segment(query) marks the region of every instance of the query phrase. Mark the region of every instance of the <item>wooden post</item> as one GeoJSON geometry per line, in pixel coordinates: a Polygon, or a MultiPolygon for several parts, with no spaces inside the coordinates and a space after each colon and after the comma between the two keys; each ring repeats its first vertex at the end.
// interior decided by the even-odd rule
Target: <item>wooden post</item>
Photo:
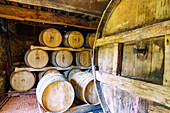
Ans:
{"type": "Polygon", "coordinates": [[[164,72],[163,85],[168,86],[170,87],[170,35],[166,35],[165,38],[165,59],[164,68],[164,72]]]}

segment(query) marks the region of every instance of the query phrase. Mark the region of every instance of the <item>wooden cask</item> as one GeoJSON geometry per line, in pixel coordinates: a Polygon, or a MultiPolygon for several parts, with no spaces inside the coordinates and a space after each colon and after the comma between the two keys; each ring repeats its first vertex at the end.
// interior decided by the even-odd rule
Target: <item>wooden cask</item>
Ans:
{"type": "Polygon", "coordinates": [[[24,92],[29,90],[34,86],[36,79],[36,75],[33,73],[28,71],[22,70],[24,71],[13,72],[10,77],[10,83],[12,88],[16,91],[20,92],[24,92]]]}
{"type": "Polygon", "coordinates": [[[69,70],[64,72],[65,77],[69,79],[67,80],[70,81],[72,76],[76,73],[79,72],[81,72],[81,70],[76,68],[73,68],[69,70]]]}
{"type": "Polygon", "coordinates": [[[94,41],[95,37],[95,33],[88,33],[85,39],[85,47],[92,48],[93,48],[94,41]]]}
{"type": "Polygon", "coordinates": [[[75,48],[79,48],[83,46],[84,42],[84,38],[82,34],[80,32],[76,31],[69,31],[69,33],[68,31],[64,37],[63,44],[68,47],[75,48]]]}
{"type": "Polygon", "coordinates": [[[24,62],[25,60],[26,65],[34,68],[42,68],[46,66],[48,62],[49,58],[47,52],[41,49],[31,49],[33,50],[28,50],[25,55],[24,58],[24,62]]]}
{"type": "Polygon", "coordinates": [[[51,56],[51,60],[50,58],[52,64],[57,67],[67,67],[71,65],[73,61],[73,57],[72,53],[67,50],[58,50],[60,51],[56,51],[52,52],[51,56]]]}
{"type": "Polygon", "coordinates": [[[41,79],[40,80],[37,86],[36,94],[38,102],[40,103],[42,107],[48,111],[53,112],[63,112],[67,110],[72,104],[74,100],[75,94],[74,95],[74,90],[71,84],[68,82],[67,81],[62,74],[58,73],[48,73],[41,79]]]}
{"type": "Polygon", "coordinates": [[[71,77],[71,83],[73,86],[75,90],[76,96],[78,98],[85,102],[85,103],[90,104],[98,104],[99,102],[97,94],[94,83],[94,78],[92,74],[93,73],[85,72],[79,72],[75,74],[71,77]]]}
{"type": "Polygon", "coordinates": [[[79,66],[87,67],[91,65],[91,56],[89,51],[80,51],[82,52],[77,52],[76,55],[76,64],[79,66]]]}
{"type": "Polygon", "coordinates": [[[56,29],[52,28],[48,28],[50,29],[46,29],[41,32],[39,36],[39,41],[40,45],[43,45],[49,47],[57,47],[61,44],[62,40],[62,36],[60,32],[56,29]]]}
{"type": "Polygon", "coordinates": [[[39,71],[38,78],[39,80],[44,76],[49,73],[60,73],[58,70],[54,69],[47,69],[47,70],[40,72],[39,71]]]}

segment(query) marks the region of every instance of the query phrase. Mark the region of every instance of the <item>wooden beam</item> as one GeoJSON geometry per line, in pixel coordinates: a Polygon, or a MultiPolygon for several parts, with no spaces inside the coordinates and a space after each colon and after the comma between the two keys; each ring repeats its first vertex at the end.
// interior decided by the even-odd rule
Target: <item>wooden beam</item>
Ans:
{"type": "Polygon", "coordinates": [[[168,86],[170,87],[170,35],[166,35],[165,38],[165,63],[164,61],[165,65],[164,68],[164,72],[163,85],[168,86]]]}
{"type": "Polygon", "coordinates": [[[6,0],[9,1],[16,2],[24,4],[34,5],[44,7],[60,10],[71,12],[83,14],[85,14],[96,17],[100,18],[100,17],[102,13],[102,11],[98,11],[102,9],[104,10],[105,7],[103,6],[106,6],[108,1],[103,4],[102,6],[102,3],[99,3],[97,5],[97,1],[94,7],[94,4],[92,7],[92,3],[88,2],[88,1],[84,3],[81,3],[84,1],[79,1],[75,0],[73,1],[69,1],[65,0],[67,1],[55,0],[6,0]],[[99,9],[99,4],[100,4],[101,7],[99,9]]]}
{"type": "Polygon", "coordinates": [[[119,76],[114,76],[116,75],[109,74],[102,72],[96,71],[96,79],[103,83],[109,84],[110,86],[120,88],[122,90],[139,95],[139,96],[148,100],[150,100],[164,105],[170,107],[170,88],[168,87],[154,84],[145,82],[143,81],[135,80],[119,76]]]}
{"type": "Polygon", "coordinates": [[[130,31],[124,32],[123,33],[109,36],[103,37],[97,40],[96,47],[99,46],[108,45],[106,44],[122,43],[132,41],[137,41],[145,39],[147,39],[151,38],[165,35],[170,34],[170,20],[166,21],[154,24],[150,26],[145,27],[130,31]]]}
{"type": "Polygon", "coordinates": [[[22,8],[14,6],[8,5],[4,5],[0,4],[0,17],[8,19],[20,20],[21,21],[29,21],[40,22],[44,23],[55,24],[66,25],[76,27],[88,29],[96,29],[98,24],[98,21],[94,21],[88,22],[87,20],[78,18],[62,16],[55,15],[55,13],[42,11],[31,9],[22,8]]]}

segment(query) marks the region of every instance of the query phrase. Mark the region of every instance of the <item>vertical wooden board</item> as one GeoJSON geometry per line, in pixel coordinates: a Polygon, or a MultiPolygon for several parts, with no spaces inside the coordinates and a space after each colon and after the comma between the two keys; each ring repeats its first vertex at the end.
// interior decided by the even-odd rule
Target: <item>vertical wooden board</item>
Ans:
{"type": "Polygon", "coordinates": [[[164,73],[163,81],[163,85],[168,86],[170,87],[170,35],[166,35],[165,38],[165,60],[164,73]]]}
{"type": "Polygon", "coordinates": [[[145,21],[145,16],[146,10],[147,0],[138,0],[139,4],[138,2],[138,15],[137,16],[138,20],[137,18],[138,26],[143,26],[145,23],[144,19],[145,21]]]}
{"type": "Polygon", "coordinates": [[[152,41],[152,57],[151,68],[151,72],[149,76],[149,79],[152,80],[157,83],[162,84],[163,79],[164,67],[164,36],[163,38],[155,39],[152,41]]]}
{"type": "Polygon", "coordinates": [[[163,19],[167,19],[168,18],[170,13],[170,9],[169,4],[170,6],[170,1],[168,0],[157,0],[156,14],[156,19],[160,20],[163,19]]]}
{"type": "Polygon", "coordinates": [[[156,10],[157,0],[148,0],[146,8],[145,18],[146,16],[145,20],[147,23],[145,24],[150,23],[152,22],[153,24],[155,22],[156,10]]]}
{"type": "Polygon", "coordinates": [[[114,44],[114,48],[113,52],[114,50],[113,59],[113,67],[112,74],[116,75],[117,74],[116,71],[117,73],[118,60],[118,44],[114,44]]]}
{"type": "Polygon", "coordinates": [[[133,51],[134,48],[136,48],[136,45],[132,44],[133,45],[127,45],[129,44],[125,45],[124,45],[123,49],[123,53],[122,68],[122,75],[131,75],[132,77],[133,73],[133,70],[135,66],[135,55],[133,51]]]}
{"type": "Polygon", "coordinates": [[[113,65],[113,60],[114,50],[113,52],[114,48],[114,45],[106,45],[108,46],[104,46],[99,48],[98,57],[98,62],[99,70],[101,71],[105,71],[109,73],[112,73],[113,65]]]}

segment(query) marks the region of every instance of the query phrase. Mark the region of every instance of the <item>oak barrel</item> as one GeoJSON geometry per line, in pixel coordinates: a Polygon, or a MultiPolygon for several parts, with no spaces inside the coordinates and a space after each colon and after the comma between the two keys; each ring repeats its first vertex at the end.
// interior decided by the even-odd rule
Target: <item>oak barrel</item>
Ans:
{"type": "Polygon", "coordinates": [[[87,67],[91,65],[91,56],[89,51],[83,51],[79,52],[76,52],[76,64],[79,66],[87,67]]]}
{"type": "Polygon", "coordinates": [[[46,66],[48,62],[49,58],[47,52],[43,50],[38,48],[39,49],[35,49],[29,50],[27,51],[24,57],[24,62],[25,60],[26,65],[34,68],[42,68],[46,66]]]}
{"type": "Polygon", "coordinates": [[[56,29],[52,28],[48,28],[50,29],[46,29],[41,32],[39,36],[39,41],[40,45],[42,45],[50,47],[57,47],[61,44],[62,40],[62,36],[60,32],[56,29]]]}
{"type": "Polygon", "coordinates": [[[29,90],[34,86],[36,79],[36,75],[34,73],[24,70],[23,71],[13,72],[10,77],[10,83],[12,88],[16,91],[20,92],[24,92],[29,90]]]}
{"type": "Polygon", "coordinates": [[[97,94],[94,83],[94,78],[92,74],[93,73],[85,72],[77,72],[79,73],[75,73],[71,78],[71,83],[73,86],[75,90],[76,96],[76,97],[82,100],[83,101],[88,104],[98,104],[99,102],[97,94]]]}
{"type": "Polygon", "coordinates": [[[82,34],[80,32],[76,31],[69,31],[69,33],[68,31],[64,37],[63,42],[63,43],[65,46],[73,48],[79,48],[83,46],[84,42],[84,38],[82,34]]]}
{"type": "Polygon", "coordinates": [[[72,104],[73,103],[75,94],[74,95],[74,90],[71,84],[68,82],[67,81],[62,74],[58,73],[49,73],[40,79],[40,80],[37,86],[36,93],[37,99],[39,103],[40,103],[42,107],[48,111],[55,112],[63,112],[67,110],[72,104]]]}
{"type": "Polygon", "coordinates": [[[64,71],[64,74],[67,79],[68,77],[68,81],[70,81],[72,76],[76,73],[79,72],[81,72],[81,70],[77,68],[73,68],[67,71],[64,71]]]}
{"type": "Polygon", "coordinates": [[[73,57],[72,53],[67,50],[58,50],[60,51],[56,51],[52,52],[50,60],[53,65],[57,67],[67,67],[71,65],[73,61],[73,57]]]}
{"type": "Polygon", "coordinates": [[[60,73],[58,70],[54,69],[47,69],[47,70],[40,72],[39,71],[38,78],[39,80],[44,76],[49,73],[60,73]]]}
{"type": "Polygon", "coordinates": [[[92,48],[93,48],[94,41],[95,37],[95,33],[88,33],[85,39],[85,47],[92,48]]]}

